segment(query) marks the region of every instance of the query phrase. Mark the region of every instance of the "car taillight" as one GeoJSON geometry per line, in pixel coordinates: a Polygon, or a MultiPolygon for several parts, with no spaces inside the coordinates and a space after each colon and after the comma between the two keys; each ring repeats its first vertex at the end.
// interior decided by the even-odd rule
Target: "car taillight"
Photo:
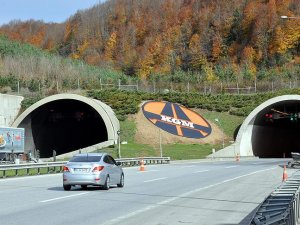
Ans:
{"type": "Polygon", "coordinates": [[[103,170],[104,168],[104,166],[98,166],[94,167],[95,168],[91,171],[94,172],[98,172],[103,170]]]}
{"type": "Polygon", "coordinates": [[[64,166],[63,167],[63,171],[66,172],[70,172],[68,167],[64,166]]]}

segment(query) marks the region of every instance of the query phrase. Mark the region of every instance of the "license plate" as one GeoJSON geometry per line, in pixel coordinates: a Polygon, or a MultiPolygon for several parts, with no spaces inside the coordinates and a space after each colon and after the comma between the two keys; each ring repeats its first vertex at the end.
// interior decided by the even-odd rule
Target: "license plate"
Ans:
{"type": "Polygon", "coordinates": [[[87,168],[75,168],[74,171],[77,172],[89,172],[89,169],[87,168]]]}

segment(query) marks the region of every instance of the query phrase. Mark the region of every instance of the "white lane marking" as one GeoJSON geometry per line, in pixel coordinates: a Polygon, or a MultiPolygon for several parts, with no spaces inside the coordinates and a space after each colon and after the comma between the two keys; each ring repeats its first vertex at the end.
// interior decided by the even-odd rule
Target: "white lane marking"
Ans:
{"type": "Polygon", "coordinates": [[[195,165],[192,165],[188,166],[182,166],[182,168],[188,168],[195,167],[195,165]]]}
{"type": "Polygon", "coordinates": [[[200,170],[202,171],[197,171],[193,172],[194,174],[197,173],[208,172],[210,170],[200,170]]]}
{"type": "Polygon", "coordinates": [[[200,191],[226,183],[232,181],[249,176],[257,173],[264,172],[270,170],[276,169],[278,167],[272,167],[272,168],[261,170],[260,170],[253,172],[230,179],[226,180],[210,185],[193,190],[182,194],[176,197],[171,198],[157,203],[153,205],[147,207],[133,212],[125,215],[126,216],[121,216],[115,219],[113,219],[102,224],[100,225],[111,225],[119,223],[122,221],[124,221],[129,218],[145,212],[158,207],[162,205],[169,204],[169,203],[181,198],[191,195],[200,191]]]}
{"type": "Polygon", "coordinates": [[[163,177],[161,178],[160,178],[149,180],[144,181],[144,183],[156,181],[161,180],[167,179],[167,177],[163,177]]]}
{"type": "Polygon", "coordinates": [[[141,173],[152,172],[156,172],[160,170],[146,170],[144,171],[139,171],[136,173],[141,173]]]}
{"type": "Polygon", "coordinates": [[[238,167],[236,164],[235,166],[231,166],[225,167],[226,169],[231,168],[238,167]]]}
{"type": "Polygon", "coordinates": [[[42,203],[54,201],[63,199],[68,198],[74,197],[87,194],[90,192],[85,192],[83,193],[82,193],[71,195],[60,197],[46,200],[40,201],[42,203]]]}

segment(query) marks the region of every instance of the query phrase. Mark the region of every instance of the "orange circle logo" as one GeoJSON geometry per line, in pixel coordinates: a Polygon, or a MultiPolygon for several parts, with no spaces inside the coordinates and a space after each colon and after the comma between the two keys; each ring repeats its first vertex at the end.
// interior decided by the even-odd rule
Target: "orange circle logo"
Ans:
{"type": "Polygon", "coordinates": [[[150,101],[143,104],[142,110],[146,118],[156,126],[172,134],[179,136],[190,138],[205,138],[210,134],[212,130],[210,124],[200,115],[192,110],[188,109],[181,105],[174,103],[166,102],[162,102],[150,101]]]}

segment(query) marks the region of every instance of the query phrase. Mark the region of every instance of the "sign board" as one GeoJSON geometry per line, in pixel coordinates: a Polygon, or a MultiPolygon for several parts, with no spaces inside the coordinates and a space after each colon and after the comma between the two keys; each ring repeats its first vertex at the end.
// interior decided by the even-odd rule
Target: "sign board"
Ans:
{"type": "Polygon", "coordinates": [[[24,152],[24,128],[1,127],[0,127],[0,153],[11,153],[12,151],[16,153],[24,152]]]}
{"type": "Polygon", "coordinates": [[[202,116],[195,112],[181,105],[174,103],[166,102],[162,102],[150,101],[143,104],[142,110],[146,118],[156,126],[170,133],[178,136],[190,138],[194,138],[198,139],[207,137],[212,131],[211,126],[202,116]]]}

